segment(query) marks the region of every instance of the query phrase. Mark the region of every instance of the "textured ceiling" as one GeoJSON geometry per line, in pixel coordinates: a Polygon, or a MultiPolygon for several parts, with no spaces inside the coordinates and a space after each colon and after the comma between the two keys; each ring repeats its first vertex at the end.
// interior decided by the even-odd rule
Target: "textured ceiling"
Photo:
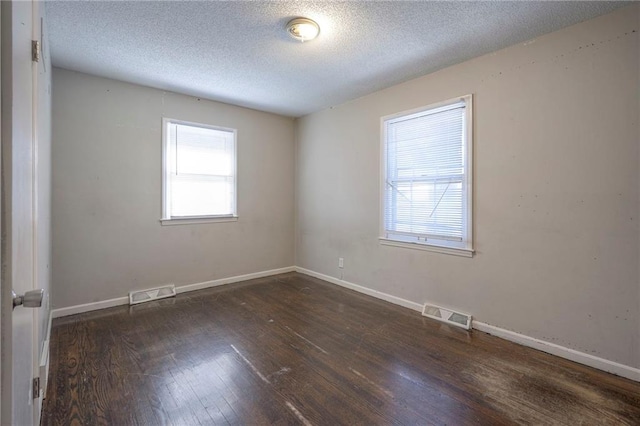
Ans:
{"type": "Polygon", "coordinates": [[[47,3],[51,55],[54,66],[291,116],[299,116],[341,103],[395,84],[611,11],[625,4],[618,2],[427,2],[371,2],[359,1],[341,2],[267,1],[156,2],[52,1],[47,3]],[[288,20],[299,15],[313,19],[322,26],[319,39],[301,44],[287,36],[284,27],[288,20]]]}

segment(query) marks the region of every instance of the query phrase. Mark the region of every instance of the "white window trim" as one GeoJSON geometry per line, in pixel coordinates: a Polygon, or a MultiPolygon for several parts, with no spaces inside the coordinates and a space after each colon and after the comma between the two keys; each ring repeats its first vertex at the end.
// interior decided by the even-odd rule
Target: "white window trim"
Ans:
{"type": "Polygon", "coordinates": [[[446,247],[433,244],[414,243],[398,241],[386,238],[379,237],[380,244],[382,245],[405,248],[426,251],[465,257],[473,257],[474,249],[446,247]]]}
{"type": "Polygon", "coordinates": [[[473,247],[473,160],[473,95],[469,94],[444,101],[382,117],[380,121],[380,156],[379,239],[380,244],[390,246],[427,251],[466,257],[472,257],[475,251],[473,247]],[[465,160],[467,167],[466,194],[466,207],[467,211],[465,229],[467,239],[465,247],[451,247],[430,243],[404,242],[386,238],[384,218],[385,204],[386,174],[387,167],[386,160],[386,122],[393,119],[419,113],[424,111],[442,107],[461,101],[465,101],[465,130],[467,144],[465,154],[465,160]]]}
{"type": "Polygon", "coordinates": [[[213,216],[191,217],[178,217],[170,219],[160,219],[161,224],[164,226],[182,225],[199,224],[211,223],[222,222],[235,222],[239,220],[237,216],[224,215],[226,216],[213,216]]]}
{"type": "Polygon", "coordinates": [[[161,217],[160,222],[162,226],[171,225],[181,225],[211,223],[222,222],[233,222],[238,220],[237,192],[238,168],[237,150],[238,142],[236,129],[193,122],[163,117],[162,120],[162,172],[161,217]],[[170,143],[167,130],[170,123],[223,131],[232,132],[234,139],[234,196],[235,194],[234,206],[235,214],[229,215],[186,216],[172,217],[168,213],[168,202],[170,194],[170,188],[167,171],[169,166],[168,161],[169,143],[170,143]]]}

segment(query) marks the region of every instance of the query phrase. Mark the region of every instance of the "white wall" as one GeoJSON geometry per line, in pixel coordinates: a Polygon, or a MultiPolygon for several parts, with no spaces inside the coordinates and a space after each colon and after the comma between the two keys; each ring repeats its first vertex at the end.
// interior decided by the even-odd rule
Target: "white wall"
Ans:
{"type": "Polygon", "coordinates": [[[299,119],[297,131],[296,196],[297,202],[296,265],[416,302],[429,301],[469,312],[478,320],[634,367],[640,367],[639,210],[639,86],[639,5],[633,6],[443,70],[299,119]],[[378,244],[380,117],[470,93],[474,93],[475,167],[475,256],[471,259],[378,244]],[[344,270],[338,269],[338,257],[344,257],[344,270]]]}
{"type": "Polygon", "coordinates": [[[293,197],[294,155],[294,119],[54,68],[53,79],[53,307],[59,308],[124,296],[132,289],[142,289],[169,283],[183,285],[291,266],[294,260],[293,197]],[[161,226],[161,117],[167,117],[238,129],[238,222],[172,226],[161,226]]]}

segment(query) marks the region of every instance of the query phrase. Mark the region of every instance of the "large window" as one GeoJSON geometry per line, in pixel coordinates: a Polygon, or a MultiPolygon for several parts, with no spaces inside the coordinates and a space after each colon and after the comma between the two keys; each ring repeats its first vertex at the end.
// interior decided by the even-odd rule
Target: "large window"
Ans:
{"type": "Polygon", "coordinates": [[[382,118],[382,198],[381,243],[419,248],[471,256],[473,250],[472,241],[472,95],[466,96],[416,110],[382,118]]]}
{"type": "Polygon", "coordinates": [[[236,216],[236,130],[163,118],[163,222],[184,220],[188,221],[233,220],[236,216]]]}

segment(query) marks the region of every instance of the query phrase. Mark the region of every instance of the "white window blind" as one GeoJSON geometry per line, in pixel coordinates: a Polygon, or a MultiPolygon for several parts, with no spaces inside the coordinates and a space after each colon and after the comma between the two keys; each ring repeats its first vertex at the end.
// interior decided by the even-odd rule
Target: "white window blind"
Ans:
{"type": "Polygon", "coordinates": [[[404,242],[456,248],[471,249],[469,176],[470,162],[467,120],[470,114],[467,110],[467,97],[432,108],[428,107],[418,112],[397,116],[384,120],[384,163],[383,238],[404,242]]]}
{"type": "Polygon", "coordinates": [[[235,130],[216,128],[203,125],[166,120],[165,163],[165,188],[164,213],[165,219],[180,218],[221,217],[236,215],[236,151],[235,130]]]}

